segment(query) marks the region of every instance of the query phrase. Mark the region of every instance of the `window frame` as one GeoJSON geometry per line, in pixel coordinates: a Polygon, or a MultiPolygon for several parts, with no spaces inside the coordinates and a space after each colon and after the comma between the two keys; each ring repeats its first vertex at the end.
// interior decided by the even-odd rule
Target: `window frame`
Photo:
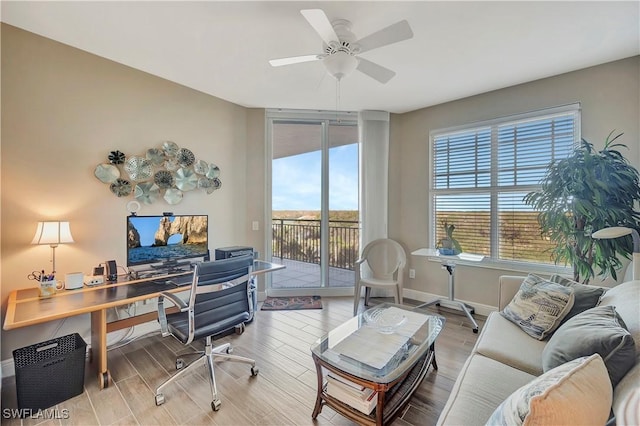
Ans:
{"type": "Polygon", "coordinates": [[[453,127],[434,129],[429,132],[428,149],[428,215],[429,242],[430,246],[435,248],[436,244],[437,227],[435,209],[435,197],[439,195],[474,192],[490,194],[490,251],[491,255],[484,258],[483,262],[472,262],[461,260],[458,263],[491,268],[528,272],[559,273],[571,273],[571,268],[562,264],[547,264],[530,261],[511,260],[499,259],[499,224],[497,200],[501,192],[529,192],[539,188],[540,184],[501,186],[497,184],[498,168],[498,130],[501,126],[565,115],[574,115],[574,136],[573,147],[578,146],[581,140],[581,106],[579,102],[566,105],[548,108],[486,120],[473,122],[453,127]],[[490,187],[483,187],[456,189],[435,189],[435,139],[444,135],[452,135],[458,133],[477,132],[484,128],[490,128],[491,142],[490,187]]]}

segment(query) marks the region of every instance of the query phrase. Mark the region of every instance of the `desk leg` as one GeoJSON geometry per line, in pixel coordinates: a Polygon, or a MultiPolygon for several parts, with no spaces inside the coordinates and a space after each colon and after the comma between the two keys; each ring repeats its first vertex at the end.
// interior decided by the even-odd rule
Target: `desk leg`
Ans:
{"type": "Polygon", "coordinates": [[[111,383],[111,379],[110,374],[107,368],[107,344],[106,340],[107,336],[107,319],[106,321],[107,310],[102,310],[91,312],[91,341],[92,361],[96,369],[100,389],[108,387],[111,383]]]}

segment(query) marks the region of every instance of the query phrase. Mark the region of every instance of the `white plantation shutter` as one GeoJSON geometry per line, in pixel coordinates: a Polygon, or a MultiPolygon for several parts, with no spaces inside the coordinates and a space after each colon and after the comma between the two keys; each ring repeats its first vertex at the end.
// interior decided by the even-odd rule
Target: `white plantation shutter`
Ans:
{"type": "Polygon", "coordinates": [[[452,129],[432,132],[431,143],[430,220],[434,247],[445,235],[443,223],[456,225],[454,236],[460,243],[465,252],[481,254],[496,260],[551,263],[548,252],[549,242],[542,239],[535,212],[522,201],[525,194],[538,188],[550,161],[566,157],[579,140],[579,105],[571,105],[452,129]]]}

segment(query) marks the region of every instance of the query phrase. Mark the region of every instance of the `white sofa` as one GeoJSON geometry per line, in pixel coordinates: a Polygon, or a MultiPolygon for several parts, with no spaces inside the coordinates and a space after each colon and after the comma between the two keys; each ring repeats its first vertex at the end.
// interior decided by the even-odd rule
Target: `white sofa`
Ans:
{"type": "MultiPolygon", "coordinates": [[[[475,346],[459,374],[448,400],[438,420],[438,425],[484,425],[498,406],[516,390],[542,374],[542,352],[548,341],[536,340],[524,332],[516,325],[505,318],[498,312],[492,312],[488,317],[475,346]]],[[[616,310],[625,323],[635,342],[636,354],[635,365],[624,377],[614,389],[612,409],[618,420],[617,424],[636,424],[639,416],[640,379],[640,281],[629,281],[607,290],[601,298],[599,306],[615,306],[616,310]]],[[[501,311],[513,298],[525,277],[519,276],[501,276],[500,281],[499,307],[501,311]]]]}

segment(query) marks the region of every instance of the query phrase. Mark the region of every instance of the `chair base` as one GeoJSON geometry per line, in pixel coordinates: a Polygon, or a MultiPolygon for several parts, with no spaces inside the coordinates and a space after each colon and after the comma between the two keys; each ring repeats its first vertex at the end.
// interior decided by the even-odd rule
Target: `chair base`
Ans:
{"type": "Polygon", "coordinates": [[[453,305],[452,308],[460,310],[463,312],[473,325],[473,333],[478,333],[478,325],[472,315],[476,311],[473,307],[462,302],[457,300],[445,299],[439,299],[419,305],[415,308],[425,308],[433,305],[440,306],[441,302],[445,302],[445,305],[453,305]]]}
{"type": "Polygon", "coordinates": [[[214,411],[219,411],[221,404],[217,389],[214,371],[214,358],[218,359],[244,363],[251,365],[251,375],[255,376],[259,373],[255,360],[248,358],[231,354],[232,350],[231,343],[226,343],[212,348],[212,338],[207,336],[204,351],[195,352],[201,356],[182,369],[182,361],[179,357],[176,361],[176,367],[179,371],[159,386],[156,390],[155,401],[158,406],[165,402],[165,398],[162,389],[194,369],[201,366],[200,361],[204,360],[209,372],[208,376],[210,384],[212,396],[212,401],[211,406],[214,411]]]}

